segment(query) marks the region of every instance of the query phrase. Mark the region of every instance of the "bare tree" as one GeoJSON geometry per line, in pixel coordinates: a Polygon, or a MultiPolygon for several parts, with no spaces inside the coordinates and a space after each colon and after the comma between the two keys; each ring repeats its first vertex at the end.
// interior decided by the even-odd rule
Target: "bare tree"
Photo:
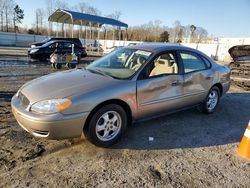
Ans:
{"type": "Polygon", "coordinates": [[[195,37],[194,35],[196,42],[198,42],[199,43],[204,41],[204,39],[205,41],[208,35],[208,33],[204,28],[200,27],[197,27],[195,33],[195,37]]]}
{"type": "Polygon", "coordinates": [[[24,10],[23,10],[18,6],[20,5],[16,5],[14,8],[14,15],[13,17],[14,29],[15,32],[18,30],[17,23],[22,23],[22,19],[24,19],[24,10]]]}
{"type": "Polygon", "coordinates": [[[86,13],[94,15],[101,16],[102,14],[100,10],[94,7],[90,6],[88,6],[86,12],[86,13]]]}
{"type": "Polygon", "coordinates": [[[36,10],[36,33],[38,34],[42,34],[42,33],[41,29],[43,28],[43,24],[45,13],[43,9],[39,8],[37,9],[36,10]]]}
{"type": "MultiPolygon", "coordinates": [[[[67,2],[59,0],[57,0],[55,4],[56,9],[69,9],[69,6],[67,2]]],[[[61,32],[62,36],[64,36],[66,31],[65,32],[64,23],[62,23],[61,26],[61,32]]]]}
{"type": "Polygon", "coordinates": [[[1,31],[5,30],[4,29],[4,20],[3,22],[4,18],[4,0],[0,0],[0,15],[1,27],[1,31]]]}
{"type": "MultiPolygon", "coordinates": [[[[114,36],[112,37],[119,38],[120,40],[121,36],[121,33],[119,31],[120,28],[116,28],[114,31],[114,28],[107,25],[104,27],[104,38],[107,38],[107,32],[108,30],[112,30],[114,32],[112,32],[114,36]]],[[[116,12],[106,15],[104,16],[110,18],[117,20],[119,20],[122,14],[121,11],[114,11],[116,12]]]]}
{"type": "MultiPolygon", "coordinates": [[[[46,2],[47,16],[48,17],[54,12],[55,8],[55,0],[47,0],[46,2]]],[[[48,34],[49,36],[52,32],[52,24],[53,23],[49,22],[48,27],[48,34]]]]}
{"type": "Polygon", "coordinates": [[[196,29],[196,26],[195,25],[191,25],[190,28],[190,38],[192,43],[194,39],[194,33],[196,29]]]}
{"type": "Polygon", "coordinates": [[[14,13],[14,7],[15,5],[13,0],[3,0],[3,8],[2,6],[3,10],[3,23],[5,18],[5,25],[7,33],[9,31],[9,27],[14,14],[13,11],[14,13]]]}
{"type": "Polygon", "coordinates": [[[106,17],[111,18],[118,20],[119,20],[122,14],[121,11],[114,11],[116,12],[106,15],[106,17]]]}
{"type": "Polygon", "coordinates": [[[82,13],[86,13],[88,9],[88,5],[86,3],[82,2],[79,3],[72,8],[77,11],[82,13]]]}

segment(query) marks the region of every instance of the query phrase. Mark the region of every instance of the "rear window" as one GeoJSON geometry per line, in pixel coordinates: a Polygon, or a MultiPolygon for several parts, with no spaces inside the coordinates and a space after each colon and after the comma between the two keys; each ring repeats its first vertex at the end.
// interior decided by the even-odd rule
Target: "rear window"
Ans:
{"type": "Polygon", "coordinates": [[[203,70],[206,69],[206,66],[202,59],[197,55],[193,53],[185,52],[181,52],[180,55],[182,59],[184,67],[184,72],[187,73],[195,71],[203,70]]]}

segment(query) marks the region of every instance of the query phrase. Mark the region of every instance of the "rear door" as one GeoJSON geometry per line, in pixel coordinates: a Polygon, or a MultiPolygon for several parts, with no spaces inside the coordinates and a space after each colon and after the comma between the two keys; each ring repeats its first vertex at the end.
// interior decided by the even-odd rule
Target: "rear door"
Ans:
{"type": "Polygon", "coordinates": [[[155,57],[153,61],[148,64],[142,71],[137,81],[137,94],[138,114],[138,118],[146,118],[150,116],[156,116],[169,111],[175,110],[182,107],[181,101],[183,89],[183,76],[180,72],[180,67],[176,57],[175,52],[171,51],[167,51],[160,54],[155,57]]]}
{"type": "Polygon", "coordinates": [[[64,51],[63,49],[64,53],[72,53],[72,43],[70,42],[64,42],[64,51]]]}
{"type": "Polygon", "coordinates": [[[206,97],[208,92],[212,85],[213,75],[211,69],[211,65],[209,61],[204,57],[196,53],[188,51],[178,51],[178,56],[183,65],[184,72],[183,77],[183,105],[187,106],[196,104],[204,101],[206,97]]]}

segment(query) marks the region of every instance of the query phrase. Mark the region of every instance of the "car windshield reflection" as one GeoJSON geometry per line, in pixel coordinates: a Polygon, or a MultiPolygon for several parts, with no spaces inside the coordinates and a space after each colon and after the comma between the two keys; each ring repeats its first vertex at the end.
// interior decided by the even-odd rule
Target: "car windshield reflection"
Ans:
{"type": "Polygon", "coordinates": [[[105,74],[114,78],[121,79],[128,79],[137,72],[142,65],[147,61],[149,57],[152,53],[147,51],[134,49],[124,48],[120,48],[109,54],[97,60],[88,66],[87,67],[86,69],[93,72],[94,71],[105,74]]]}

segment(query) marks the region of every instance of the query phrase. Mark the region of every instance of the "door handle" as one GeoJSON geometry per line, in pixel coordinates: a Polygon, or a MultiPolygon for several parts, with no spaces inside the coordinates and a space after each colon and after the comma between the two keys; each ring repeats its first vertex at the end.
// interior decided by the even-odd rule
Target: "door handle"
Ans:
{"type": "Polygon", "coordinates": [[[178,80],[174,81],[170,84],[173,86],[177,86],[180,85],[180,81],[178,80]]]}
{"type": "Polygon", "coordinates": [[[212,76],[208,76],[207,75],[206,80],[211,80],[212,78],[212,76]]]}

